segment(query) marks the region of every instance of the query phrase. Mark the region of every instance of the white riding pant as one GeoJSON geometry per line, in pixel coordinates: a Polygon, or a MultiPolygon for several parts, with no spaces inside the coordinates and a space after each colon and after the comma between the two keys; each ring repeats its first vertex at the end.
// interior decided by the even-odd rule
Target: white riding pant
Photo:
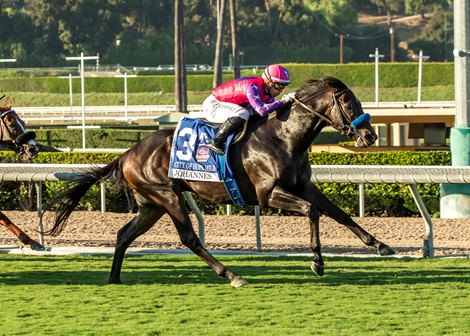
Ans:
{"type": "Polygon", "coordinates": [[[241,106],[232,103],[226,102],[220,102],[212,94],[206,98],[203,103],[203,114],[204,118],[210,122],[217,123],[221,123],[225,122],[228,118],[236,116],[248,120],[250,116],[249,110],[241,106]]]}

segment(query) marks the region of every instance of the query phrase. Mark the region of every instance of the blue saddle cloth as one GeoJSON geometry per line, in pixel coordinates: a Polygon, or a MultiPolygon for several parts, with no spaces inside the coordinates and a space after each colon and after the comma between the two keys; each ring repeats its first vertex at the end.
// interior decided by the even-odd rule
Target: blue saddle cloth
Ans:
{"type": "Polygon", "coordinates": [[[216,134],[217,129],[212,125],[200,119],[194,119],[183,117],[180,120],[175,131],[172,146],[168,177],[173,178],[200,181],[213,182],[223,182],[228,194],[235,205],[242,207],[247,206],[239,189],[231,168],[228,156],[229,147],[234,137],[233,133],[227,139],[225,155],[220,155],[213,152],[206,147],[206,143],[216,134]]]}

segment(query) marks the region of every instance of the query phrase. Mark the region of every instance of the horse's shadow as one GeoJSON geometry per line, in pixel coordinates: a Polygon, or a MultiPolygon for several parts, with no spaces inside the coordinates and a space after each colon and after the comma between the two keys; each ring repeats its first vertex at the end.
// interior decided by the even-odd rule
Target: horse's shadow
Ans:
{"type": "MultiPolygon", "coordinates": [[[[451,266],[432,269],[413,268],[406,265],[407,260],[395,267],[386,266],[386,261],[383,266],[370,264],[370,259],[355,260],[348,266],[332,264],[329,267],[327,259],[324,277],[315,276],[310,269],[310,259],[301,257],[301,262],[295,262],[295,265],[280,265],[275,261],[280,259],[271,257],[257,257],[256,261],[262,261],[262,265],[236,265],[251,261],[252,257],[239,257],[226,261],[227,266],[236,273],[242,276],[252,285],[294,284],[301,285],[307,284],[327,286],[356,285],[366,286],[371,285],[378,285],[450,283],[470,283],[470,270],[451,266]]],[[[176,258],[158,265],[140,265],[133,257],[128,263],[126,271],[122,273],[122,279],[124,286],[147,284],[177,285],[214,284],[228,284],[226,280],[216,275],[206,266],[201,262],[200,266],[180,264],[176,258]]],[[[48,284],[53,285],[106,285],[109,274],[107,270],[89,268],[85,270],[71,270],[41,269],[25,271],[11,272],[0,276],[0,283],[9,286],[48,284]]],[[[287,257],[292,261],[299,261],[299,258],[287,257]]]]}

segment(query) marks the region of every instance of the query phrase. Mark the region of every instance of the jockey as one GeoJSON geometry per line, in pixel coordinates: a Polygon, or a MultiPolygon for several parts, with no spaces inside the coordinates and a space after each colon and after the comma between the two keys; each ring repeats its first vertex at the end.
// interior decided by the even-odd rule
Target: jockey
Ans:
{"type": "Polygon", "coordinates": [[[295,93],[286,94],[280,99],[275,102],[274,97],[278,96],[291,81],[288,71],[281,65],[274,64],[267,67],[264,71],[261,77],[244,77],[232,80],[218,86],[213,90],[211,95],[206,98],[203,104],[203,110],[204,118],[213,123],[222,123],[217,133],[205,146],[218,154],[225,154],[225,145],[227,137],[232,133],[239,130],[250,116],[256,113],[261,116],[265,116],[269,113],[285,105],[293,100],[295,93]]]}

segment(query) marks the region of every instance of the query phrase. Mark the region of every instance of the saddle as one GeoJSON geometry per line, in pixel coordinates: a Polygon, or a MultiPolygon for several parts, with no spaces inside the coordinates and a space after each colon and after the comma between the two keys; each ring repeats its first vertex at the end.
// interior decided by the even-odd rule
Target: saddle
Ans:
{"type": "MultiPolygon", "coordinates": [[[[227,139],[226,146],[226,151],[224,155],[219,155],[211,151],[205,146],[216,133],[217,129],[215,124],[209,123],[201,119],[195,119],[184,117],[180,120],[175,130],[172,144],[168,174],[169,178],[211,182],[223,182],[228,194],[235,205],[242,207],[246,205],[241,193],[235,180],[228,155],[230,145],[234,143],[235,139],[235,134],[231,134],[227,139]]],[[[246,123],[240,135],[237,136],[238,142],[246,132],[246,123]]]]}

